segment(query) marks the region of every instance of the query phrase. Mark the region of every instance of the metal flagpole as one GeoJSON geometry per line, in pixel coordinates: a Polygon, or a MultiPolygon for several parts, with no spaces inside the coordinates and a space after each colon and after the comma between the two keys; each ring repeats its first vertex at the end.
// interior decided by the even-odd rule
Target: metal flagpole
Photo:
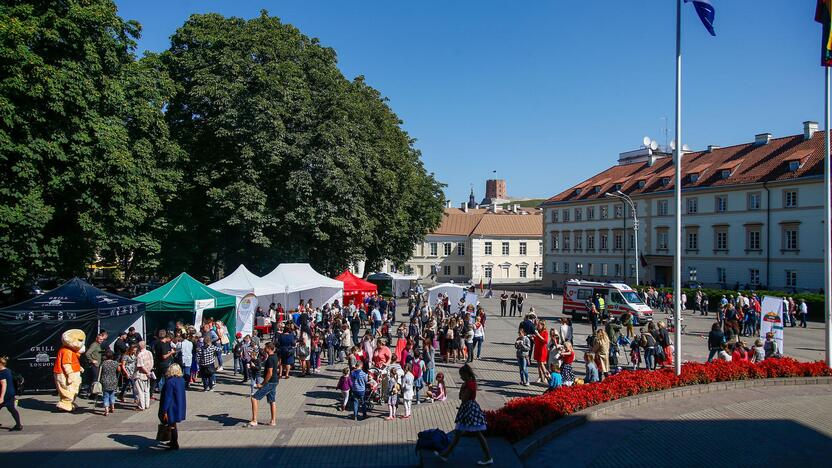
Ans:
{"type": "Polygon", "coordinates": [[[827,366],[832,367],[832,298],[830,298],[832,291],[832,219],[830,213],[830,198],[832,194],[830,186],[830,66],[825,66],[825,110],[824,157],[824,184],[825,188],[824,209],[824,277],[825,312],[825,339],[826,351],[825,358],[827,366]]]}
{"type": "Polygon", "coordinates": [[[673,293],[674,300],[675,358],[675,375],[681,375],[682,350],[681,335],[681,309],[680,305],[681,289],[681,245],[682,241],[681,228],[681,158],[682,154],[681,123],[681,68],[682,64],[681,47],[681,16],[682,0],[677,0],[676,25],[676,88],[675,113],[676,111],[674,162],[675,172],[674,194],[675,210],[675,238],[673,293]]]}

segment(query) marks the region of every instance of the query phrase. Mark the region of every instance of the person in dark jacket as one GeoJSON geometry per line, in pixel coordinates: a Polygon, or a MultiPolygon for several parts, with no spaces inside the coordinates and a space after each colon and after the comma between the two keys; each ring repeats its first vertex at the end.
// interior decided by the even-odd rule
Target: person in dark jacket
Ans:
{"type": "Polygon", "coordinates": [[[171,431],[171,438],[166,449],[173,450],[179,450],[177,423],[185,420],[186,412],[186,400],[185,383],[182,376],[182,370],[180,366],[174,363],[169,366],[165,376],[165,381],[161,393],[161,398],[159,408],[159,419],[161,423],[169,426],[171,431]]]}
{"type": "Polygon", "coordinates": [[[709,354],[707,362],[711,362],[721,349],[722,344],[725,342],[725,336],[718,321],[712,325],[712,328],[708,336],[708,342],[709,354]]]}

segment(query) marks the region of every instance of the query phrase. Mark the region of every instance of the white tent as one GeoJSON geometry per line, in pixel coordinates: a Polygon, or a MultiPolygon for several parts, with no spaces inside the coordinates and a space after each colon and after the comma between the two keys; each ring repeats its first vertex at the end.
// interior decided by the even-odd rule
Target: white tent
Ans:
{"type": "Polygon", "coordinates": [[[343,301],[343,282],[324,276],[315,271],[308,263],[284,263],[279,265],[270,273],[261,278],[265,281],[277,285],[285,286],[282,302],[287,310],[295,308],[301,300],[305,302],[309,299],[313,299],[313,304],[317,307],[327,303],[331,303],[336,300],[343,301]]]}
{"type": "Polygon", "coordinates": [[[377,282],[390,281],[392,292],[395,297],[401,297],[410,290],[418,279],[418,276],[414,275],[406,275],[390,272],[377,272],[368,276],[367,280],[371,282],[377,282]]]}
{"type": "Polygon", "coordinates": [[[254,314],[259,303],[265,310],[271,302],[280,302],[286,291],[286,286],[265,280],[254,274],[241,264],[234,272],[222,279],[207,286],[217,291],[237,297],[236,324],[236,330],[244,334],[252,334],[254,325],[254,314]]]}
{"type": "Polygon", "coordinates": [[[465,292],[466,288],[452,283],[443,283],[428,289],[429,297],[429,305],[434,306],[437,302],[439,293],[446,295],[449,299],[450,304],[452,308],[455,307],[458,302],[465,292]]]}

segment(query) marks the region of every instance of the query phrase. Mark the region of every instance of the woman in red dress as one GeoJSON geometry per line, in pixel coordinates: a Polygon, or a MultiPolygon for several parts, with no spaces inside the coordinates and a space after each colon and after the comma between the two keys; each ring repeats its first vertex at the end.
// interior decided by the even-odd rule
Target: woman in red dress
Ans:
{"type": "Polygon", "coordinates": [[[537,364],[539,375],[538,383],[547,383],[549,380],[548,372],[546,368],[546,364],[548,357],[548,350],[549,334],[546,327],[545,321],[539,320],[537,324],[537,328],[533,337],[534,341],[533,357],[537,364]]]}

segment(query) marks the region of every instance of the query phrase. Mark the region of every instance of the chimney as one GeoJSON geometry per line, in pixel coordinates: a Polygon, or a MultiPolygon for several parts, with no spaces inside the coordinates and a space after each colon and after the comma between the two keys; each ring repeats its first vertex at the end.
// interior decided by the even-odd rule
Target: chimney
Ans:
{"type": "Polygon", "coordinates": [[[813,137],[814,133],[818,131],[818,123],[813,121],[803,121],[804,131],[804,140],[808,140],[813,137]]]}
{"type": "Polygon", "coordinates": [[[446,208],[452,208],[452,201],[450,200],[446,200],[446,208]]]}
{"type": "Polygon", "coordinates": [[[517,213],[519,208],[519,204],[513,204],[512,207],[512,211],[515,215],[517,213]]]}
{"type": "Polygon", "coordinates": [[[480,209],[480,205],[478,204],[476,204],[476,209],[479,210],[480,209]]]}
{"type": "Polygon", "coordinates": [[[708,153],[712,152],[717,149],[719,149],[722,147],[718,145],[708,145],[707,147],[707,151],[708,153]]]}
{"type": "Polygon", "coordinates": [[[500,209],[500,205],[496,204],[498,203],[493,203],[492,205],[492,209],[493,213],[497,213],[500,209]]]}
{"type": "Polygon", "coordinates": [[[771,133],[763,133],[755,135],[755,140],[754,144],[757,145],[765,145],[769,143],[771,141],[772,135],[771,133]]]}
{"type": "Polygon", "coordinates": [[[463,212],[467,213],[468,211],[468,204],[466,202],[462,202],[464,203],[461,203],[461,208],[463,212]]]}

